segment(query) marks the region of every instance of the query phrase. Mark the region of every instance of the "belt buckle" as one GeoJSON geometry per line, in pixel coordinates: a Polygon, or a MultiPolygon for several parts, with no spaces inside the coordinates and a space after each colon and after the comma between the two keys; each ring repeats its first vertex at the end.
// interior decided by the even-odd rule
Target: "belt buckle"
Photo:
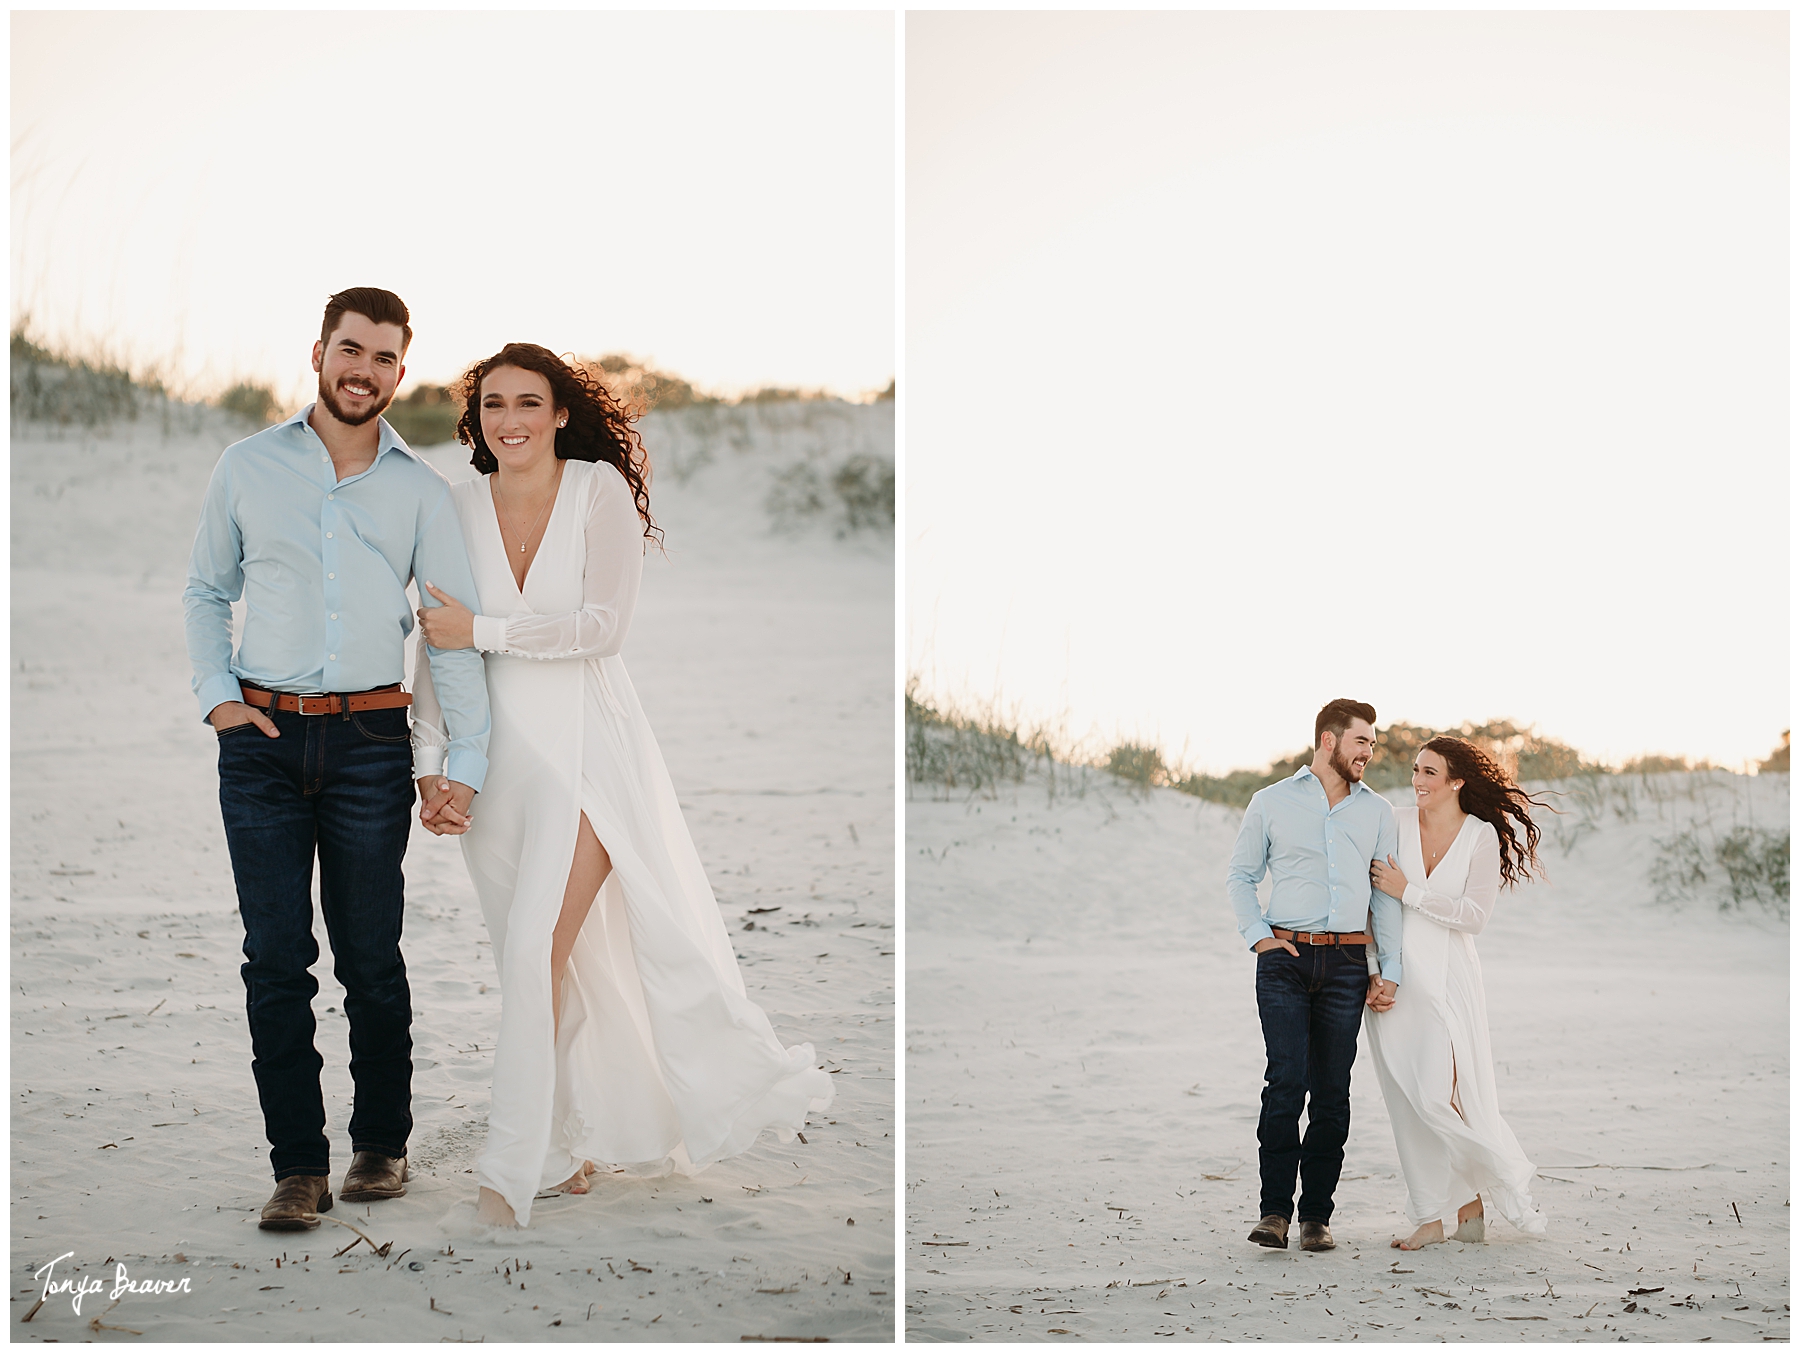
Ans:
{"type": "Polygon", "coordinates": [[[302,715],[325,715],[332,712],[330,705],[331,695],[316,696],[300,695],[296,697],[298,705],[298,712],[302,715]],[[316,700],[321,702],[321,707],[317,709],[308,709],[308,700],[316,700]]]}
{"type": "Polygon", "coordinates": [[[1315,946],[1324,945],[1329,946],[1335,942],[1329,933],[1313,932],[1309,934],[1309,942],[1315,946]]]}

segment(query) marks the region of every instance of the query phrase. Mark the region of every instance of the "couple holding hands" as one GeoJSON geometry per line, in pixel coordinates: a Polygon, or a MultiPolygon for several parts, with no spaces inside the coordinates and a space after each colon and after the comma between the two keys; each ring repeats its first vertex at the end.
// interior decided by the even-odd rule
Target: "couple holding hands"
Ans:
{"type": "Polygon", "coordinates": [[[1454,736],[1431,739],[1411,767],[1415,805],[1396,808],[1362,782],[1376,743],[1374,708],[1340,698],[1317,714],[1312,764],[1253,795],[1234,848],[1226,883],[1240,932],[1257,957],[1256,992],[1268,1060],[1258,1132],[1262,1218],[1248,1239],[1285,1249],[1299,1180],[1299,1245],[1309,1251],[1335,1248],[1329,1227],[1349,1127],[1350,1075],[1366,1005],[1370,1048],[1393,1128],[1415,1230],[1391,1245],[1413,1250],[1446,1240],[1481,1241],[1489,1206],[1525,1234],[1542,1236],[1546,1225],[1528,1190],[1534,1169],[1499,1113],[1480,967],[1473,940],[1490,919],[1500,889],[1530,878],[1540,834],[1529,810],[1538,805],[1484,750],[1454,736]],[[1272,879],[1266,914],[1256,894],[1265,873],[1272,879]],[[1303,1106],[1309,1121],[1303,1138],[1298,1125],[1303,1106]]]}
{"type": "Polygon", "coordinates": [[[454,485],[416,455],[381,417],[403,376],[411,315],[393,292],[357,287],[330,297],[312,357],[318,401],[224,451],[206,492],[183,599],[199,711],[217,732],[221,807],[244,929],[244,977],[256,1079],[276,1186],[259,1223],[266,1229],[311,1229],[333,1204],[314,1015],[312,868],[349,1020],[353,1158],[337,1196],[360,1203],[404,1194],[411,1097],[413,1005],[400,948],[406,851],[417,787],[420,821],[437,835],[458,835],[489,932],[503,995],[487,1141],[476,1170],[481,1222],[525,1226],[541,1188],[583,1193],[598,1161],[638,1173],[687,1172],[746,1149],[765,1126],[792,1132],[833,1096],[808,1044],[783,1048],[745,984],[656,743],[620,656],[637,598],[647,541],[661,537],[649,511],[647,457],[626,413],[594,375],[537,345],[512,343],[464,373],[458,435],[480,476],[454,485]],[[421,590],[413,693],[402,688],[415,578],[421,590]],[[244,601],[242,638],[233,652],[232,603],[244,601]]]}

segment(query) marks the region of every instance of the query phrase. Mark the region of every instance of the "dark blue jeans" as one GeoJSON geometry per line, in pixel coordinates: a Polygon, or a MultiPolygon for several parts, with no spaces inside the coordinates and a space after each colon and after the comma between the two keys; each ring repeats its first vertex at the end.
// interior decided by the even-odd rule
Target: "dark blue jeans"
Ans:
{"type": "Polygon", "coordinates": [[[271,739],[251,723],[218,732],[221,807],[245,932],[243,968],[254,1070],[276,1180],[292,1175],[329,1175],[329,1149],[311,1002],[319,987],[310,967],[318,960],[311,894],[314,857],[319,861],[320,903],[334,958],[334,973],[345,988],[354,1101],[349,1131],[352,1148],[403,1157],[410,1132],[411,1000],[400,947],[403,900],[402,861],[410,833],[414,797],[407,712],[399,708],[327,716],[269,711],[282,736],[271,739]]]}
{"type": "Polygon", "coordinates": [[[1365,946],[1301,946],[1298,958],[1278,947],[1257,954],[1256,992],[1268,1057],[1258,1134],[1261,1181],[1261,1213],[1293,1219],[1296,1172],[1300,1182],[1298,1220],[1330,1222],[1350,1121],[1350,1078],[1368,985],[1365,946]],[[1304,1106],[1309,1120],[1304,1139],[1300,1136],[1299,1119],[1304,1106]]]}

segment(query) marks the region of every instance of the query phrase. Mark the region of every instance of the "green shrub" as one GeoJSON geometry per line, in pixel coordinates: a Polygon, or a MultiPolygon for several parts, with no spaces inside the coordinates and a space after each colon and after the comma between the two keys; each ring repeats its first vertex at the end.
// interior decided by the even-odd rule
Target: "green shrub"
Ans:
{"type": "Polygon", "coordinates": [[[1023,784],[1032,770],[1040,771],[1052,799],[1060,786],[1085,795],[1087,767],[1059,765],[1048,728],[1027,729],[993,709],[974,714],[937,706],[919,695],[919,677],[908,680],[905,695],[905,741],[908,794],[914,785],[930,786],[947,793],[953,789],[991,798],[1002,784],[1023,784]]]}
{"type": "Polygon", "coordinates": [[[778,529],[796,529],[807,520],[818,516],[824,511],[827,499],[824,485],[815,468],[809,462],[801,461],[774,473],[764,506],[778,529]]]}
{"type": "Polygon", "coordinates": [[[1670,756],[1655,754],[1646,754],[1626,762],[1620,766],[1617,773],[1645,775],[1715,769],[1706,759],[1691,763],[1685,756],[1670,756]]]}
{"type": "Polygon", "coordinates": [[[1146,792],[1152,787],[1168,784],[1169,774],[1161,750],[1155,746],[1128,741],[1111,748],[1104,767],[1107,771],[1146,792]]]}
{"type": "Polygon", "coordinates": [[[684,378],[660,371],[637,359],[623,353],[609,353],[596,358],[579,359],[581,365],[592,371],[598,370],[610,393],[634,413],[641,414],[656,408],[671,409],[723,403],[718,397],[700,392],[684,378]]]}
{"type": "Polygon", "coordinates": [[[1690,826],[1667,840],[1658,839],[1659,853],[1652,865],[1651,880],[1660,902],[1716,901],[1720,910],[1740,909],[1752,903],[1787,919],[1789,899],[1790,837],[1788,831],[1775,832],[1742,824],[1721,835],[1703,835],[1700,826],[1690,826]]]}
{"type": "Polygon", "coordinates": [[[461,410],[457,404],[417,403],[407,400],[392,402],[383,414],[399,435],[411,446],[417,447],[438,445],[456,441],[456,426],[461,410]]]}
{"type": "Polygon", "coordinates": [[[858,454],[849,458],[833,473],[831,484],[843,506],[848,530],[892,528],[895,520],[895,491],[896,479],[894,462],[890,459],[867,454],[858,454]]]}
{"type": "Polygon", "coordinates": [[[227,412],[237,414],[258,428],[266,427],[274,421],[278,407],[277,398],[273,390],[266,385],[249,382],[239,382],[228,389],[217,400],[218,407],[227,412]]]}
{"type": "Polygon", "coordinates": [[[1477,724],[1469,720],[1454,728],[1434,729],[1398,721],[1377,732],[1377,752],[1366,770],[1365,779],[1376,790],[1410,786],[1412,766],[1418,751],[1435,736],[1454,736],[1475,744],[1492,755],[1520,781],[1560,779],[1605,768],[1586,760],[1574,749],[1561,742],[1518,727],[1510,721],[1500,720],[1477,724]]]}
{"type": "Polygon", "coordinates": [[[1211,776],[1196,772],[1171,780],[1171,787],[1186,794],[1235,807],[1246,807],[1254,794],[1260,789],[1289,777],[1311,762],[1313,753],[1310,749],[1276,761],[1265,770],[1236,770],[1221,776],[1211,776]]]}
{"type": "Polygon", "coordinates": [[[22,324],[12,330],[10,349],[10,412],[13,420],[96,426],[121,418],[136,419],[142,399],[164,396],[160,383],[153,380],[135,381],[128,370],[109,362],[87,360],[53,352],[30,340],[22,324]]]}
{"type": "Polygon", "coordinates": [[[802,460],[774,473],[764,506],[777,530],[795,530],[835,509],[838,521],[837,534],[840,538],[863,529],[891,530],[895,519],[895,471],[892,459],[860,453],[847,459],[825,479],[813,462],[802,460]]]}

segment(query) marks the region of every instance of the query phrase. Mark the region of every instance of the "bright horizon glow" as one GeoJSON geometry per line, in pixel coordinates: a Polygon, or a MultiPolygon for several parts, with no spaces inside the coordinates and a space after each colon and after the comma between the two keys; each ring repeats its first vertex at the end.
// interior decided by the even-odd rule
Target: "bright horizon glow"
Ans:
{"type": "Polygon", "coordinates": [[[722,394],[771,385],[823,389],[853,398],[884,388],[894,373],[893,16],[861,13],[317,12],[15,12],[12,17],[12,315],[50,343],[168,370],[180,386],[210,394],[243,377],[270,382],[285,401],[311,399],[316,380],[307,365],[327,295],[355,284],[387,287],[408,302],[415,332],[401,395],[420,381],[443,383],[511,340],[589,356],[622,350],[722,394]]]}
{"type": "Polygon", "coordinates": [[[1650,752],[1737,764],[1767,756],[1788,724],[1788,19],[1784,13],[926,13],[907,24],[907,661],[930,695],[1000,702],[1098,743],[1147,738],[1209,773],[1258,766],[1308,745],[1316,709],[1339,695],[1372,702],[1381,718],[1438,727],[1506,717],[1614,764],[1650,752]]]}

